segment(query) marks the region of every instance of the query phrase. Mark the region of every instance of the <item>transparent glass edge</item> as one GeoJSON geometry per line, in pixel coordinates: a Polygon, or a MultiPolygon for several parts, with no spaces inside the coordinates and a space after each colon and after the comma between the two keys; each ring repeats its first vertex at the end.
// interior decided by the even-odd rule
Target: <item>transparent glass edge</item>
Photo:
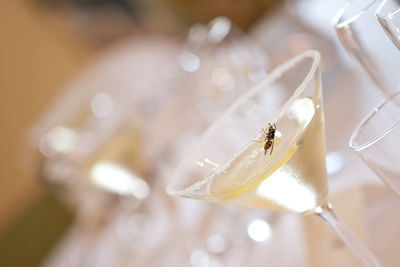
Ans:
{"type": "Polygon", "coordinates": [[[378,7],[375,14],[377,19],[380,20],[385,20],[390,17],[400,12],[400,4],[399,7],[394,11],[392,11],[386,14],[382,14],[383,10],[383,9],[385,5],[388,1],[389,0],[385,0],[381,2],[378,7]]]}
{"type": "Polygon", "coordinates": [[[345,27],[349,25],[355,21],[361,16],[374,4],[379,0],[376,0],[370,2],[370,3],[363,8],[362,8],[357,12],[354,15],[350,16],[350,18],[342,20],[345,13],[347,9],[351,6],[354,1],[355,0],[350,0],[345,3],[339,10],[335,15],[332,21],[332,24],[338,29],[345,27]]]}
{"type": "Polygon", "coordinates": [[[356,128],[353,132],[351,136],[348,144],[350,148],[356,151],[360,151],[365,149],[373,145],[379,141],[392,131],[400,122],[400,118],[396,121],[389,127],[381,133],[377,135],[377,137],[371,139],[371,140],[360,145],[356,141],[356,140],[360,133],[370,120],[389,102],[394,98],[400,94],[400,90],[390,97],[386,99],[374,108],[361,122],[356,128]]]}

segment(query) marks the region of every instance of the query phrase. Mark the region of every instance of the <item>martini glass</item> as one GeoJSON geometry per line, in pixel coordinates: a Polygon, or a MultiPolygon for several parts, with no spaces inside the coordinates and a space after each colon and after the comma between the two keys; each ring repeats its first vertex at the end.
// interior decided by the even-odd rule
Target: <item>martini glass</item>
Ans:
{"type": "Polygon", "coordinates": [[[383,0],[379,6],[376,12],[376,16],[379,22],[389,37],[399,50],[400,48],[400,1],[396,0],[383,0]]]}
{"type": "Polygon", "coordinates": [[[328,186],[325,159],[324,118],[322,103],[322,93],[319,64],[321,55],[315,51],[306,51],[283,64],[270,73],[267,77],[234,102],[210,127],[179,166],[166,190],[170,195],[232,204],[269,210],[305,214],[316,214],[328,223],[338,235],[354,252],[366,266],[381,266],[379,262],[346,226],[337,219],[328,201],[328,186]]]}

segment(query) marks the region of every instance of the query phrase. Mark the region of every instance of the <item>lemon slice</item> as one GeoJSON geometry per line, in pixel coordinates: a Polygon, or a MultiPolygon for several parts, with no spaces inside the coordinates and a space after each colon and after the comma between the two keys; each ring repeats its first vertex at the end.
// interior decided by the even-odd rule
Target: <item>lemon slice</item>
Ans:
{"type": "Polygon", "coordinates": [[[212,197],[216,199],[216,200],[225,201],[255,187],[281,167],[290,159],[297,149],[296,145],[289,147],[282,147],[282,141],[281,134],[277,131],[274,143],[274,149],[272,155],[269,150],[265,154],[264,147],[264,143],[254,142],[245,147],[237,157],[222,166],[210,177],[211,181],[209,191],[212,197]]]}

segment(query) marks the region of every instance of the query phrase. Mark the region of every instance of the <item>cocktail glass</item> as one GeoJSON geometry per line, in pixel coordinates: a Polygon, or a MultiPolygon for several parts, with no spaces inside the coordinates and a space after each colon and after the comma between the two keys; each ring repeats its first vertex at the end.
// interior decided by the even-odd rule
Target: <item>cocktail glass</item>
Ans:
{"type": "Polygon", "coordinates": [[[351,248],[367,266],[381,266],[379,262],[348,228],[337,219],[328,201],[328,191],[327,174],[325,166],[325,152],[324,119],[322,103],[322,91],[319,64],[321,55],[315,51],[306,51],[283,64],[270,73],[267,77],[234,102],[211,126],[177,169],[171,181],[167,187],[167,191],[170,195],[239,205],[277,211],[318,215],[334,229],[345,244],[351,248]]]}

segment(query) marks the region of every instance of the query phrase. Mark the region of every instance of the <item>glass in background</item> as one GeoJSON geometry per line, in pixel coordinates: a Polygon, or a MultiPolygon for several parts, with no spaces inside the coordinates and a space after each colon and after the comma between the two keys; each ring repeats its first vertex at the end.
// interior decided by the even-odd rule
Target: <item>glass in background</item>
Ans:
{"type": "Polygon", "coordinates": [[[338,12],[335,17],[333,22],[339,39],[344,47],[357,64],[375,85],[385,96],[389,96],[398,90],[400,82],[400,76],[396,74],[400,67],[400,53],[384,32],[376,18],[375,13],[380,1],[376,0],[371,1],[355,0],[346,3],[338,12]]]}
{"type": "Polygon", "coordinates": [[[384,182],[400,197],[400,171],[399,167],[400,151],[399,143],[400,133],[400,108],[398,104],[400,100],[400,92],[397,92],[374,109],[362,122],[356,129],[351,137],[349,144],[372,170],[373,169],[384,182]]]}
{"type": "Polygon", "coordinates": [[[379,6],[376,12],[377,19],[389,37],[399,50],[400,48],[400,2],[397,0],[383,0],[379,6]]]}
{"type": "MultiPolygon", "coordinates": [[[[61,190],[60,196],[64,196],[79,209],[92,208],[99,209],[92,212],[101,214],[107,211],[102,208],[102,201],[115,201],[104,196],[126,196],[141,200],[148,196],[150,188],[149,182],[142,179],[150,177],[149,170],[144,169],[142,153],[143,123],[149,117],[148,105],[153,106],[153,111],[164,96],[166,84],[162,79],[140,79],[161,72],[161,66],[173,60],[173,51],[177,48],[170,41],[161,38],[149,40],[143,38],[130,47],[129,53],[120,47],[119,52],[111,51],[107,52],[62,93],[32,130],[29,141],[34,153],[32,157],[32,168],[37,170],[41,178],[61,190]],[[137,77],[133,84],[132,80],[133,71],[137,77]]],[[[92,213],[86,210],[87,215],[92,213]]]]}
{"type": "MultiPolygon", "coordinates": [[[[132,213],[141,214],[145,222],[154,216],[145,204],[150,201],[162,201],[163,194],[154,193],[157,189],[157,180],[152,178],[151,169],[145,169],[143,153],[144,135],[144,126],[165,96],[168,84],[162,79],[147,79],[162,72],[163,66],[174,60],[179,48],[176,43],[164,38],[151,36],[136,38],[134,43],[121,44],[103,53],[73,82],[62,92],[43,116],[34,126],[29,137],[31,152],[31,170],[61,198],[73,207],[77,215],[73,229],[79,229],[79,241],[74,244],[78,253],[76,266],[88,266],[99,259],[95,257],[102,234],[118,215],[128,217],[132,213]]],[[[132,220],[132,227],[139,229],[141,225],[132,220]]],[[[150,242],[142,242],[143,246],[150,246],[150,242]]],[[[161,225],[168,228],[168,224],[161,225]]]]}

